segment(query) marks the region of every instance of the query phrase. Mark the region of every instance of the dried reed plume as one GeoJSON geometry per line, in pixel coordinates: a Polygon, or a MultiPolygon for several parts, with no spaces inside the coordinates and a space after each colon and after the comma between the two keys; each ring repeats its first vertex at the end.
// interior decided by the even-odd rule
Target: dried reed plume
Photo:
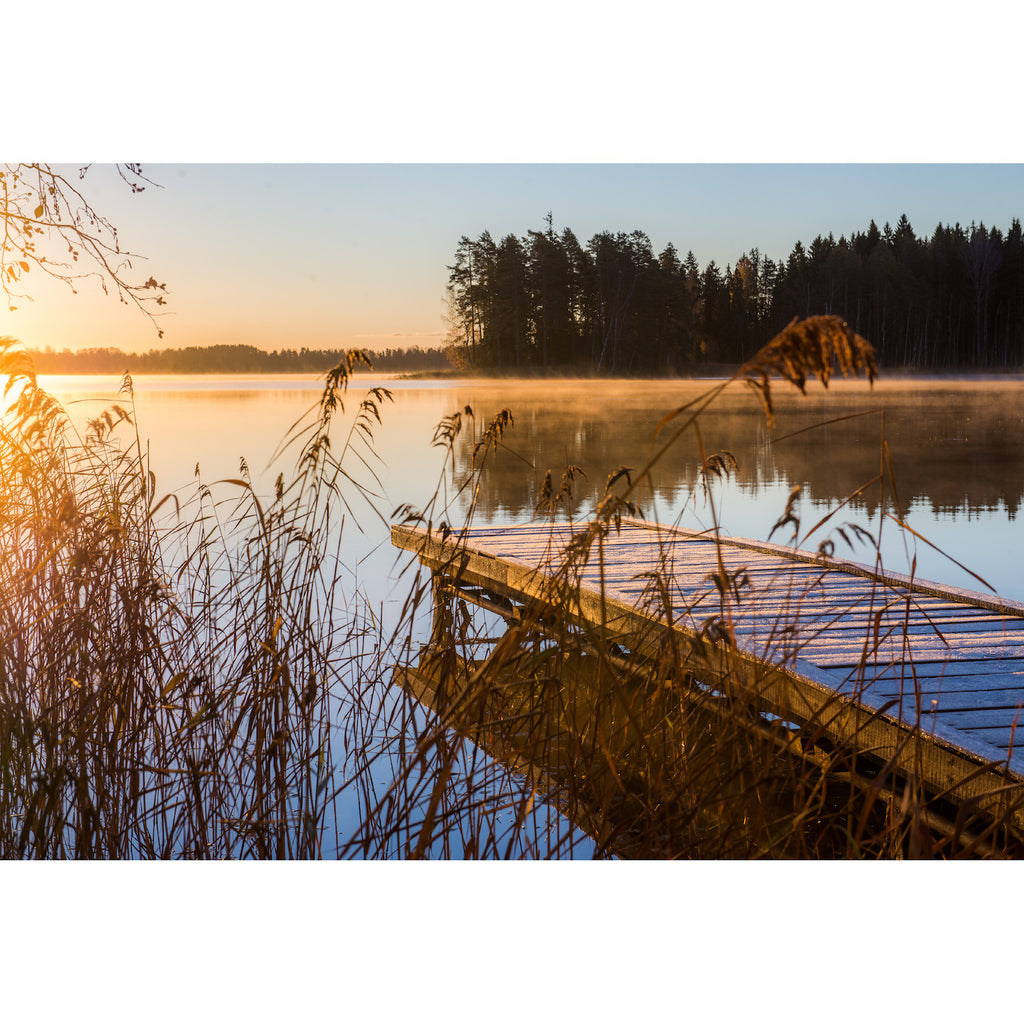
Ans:
{"type": "Polygon", "coordinates": [[[863,373],[871,384],[878,377],[873,347],[851,329],[847,323],[837,316],[816,316],[801,321],[796,318],[739,370],[737,376],[746,381],[759,396],[769,424],[775,423],[770,383],[773,375],[786,380],[804,394],[808,379],[817,379],[827,388],[835,369],[845,376],[856,376],[863,373]]]}

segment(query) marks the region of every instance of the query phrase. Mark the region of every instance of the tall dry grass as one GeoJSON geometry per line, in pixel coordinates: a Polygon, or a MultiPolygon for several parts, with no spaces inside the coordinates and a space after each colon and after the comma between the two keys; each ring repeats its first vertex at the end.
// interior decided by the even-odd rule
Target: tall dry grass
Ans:
{"type": "Polygon", "coordinates": [[[344,444],[331,451],[331,426],[340,412],[355,354],[328,375],[320,404],[310,418],[294,425],[285,442],[295,456],[295,472],[279,476],[273,496],[260,498],[242,462],[239,477],[212,488],[199,484],[193,499],[157,498],[156,481],[133,421],[132,383],[126,376],[118,401],[79,432],[65,410],[38,386],[30,361],[11,339],[0,340],[0,374],[7,377],[0,450],[0,856],[63,858],[307,858],[334,852],[337,846],[335,747],[332,741],[346,676],[374,644],[359,611],[338,607],[340,517],[360,487],[345,471],[346,458],[366,459],[373,426],[390,394],[377,388],[360,403],[344,444]]]}
{"type": "MultiPolygon", "coordinates": [[[[373,388],[345,420],[349,374],[363,355],[355,352],[327,376],[319,405],[289,430],[277,455],[294,463],[266,497],[258,492],[243,461],[237,478],[198,488],[189,500],[161,497],[134,421],[131,380],[125,378],[119,399],[79,433],[65,410],[38,386],[30,361],[10,339],[0,340],[0,377],[7,377],[0,460],[0,856],[65,858],[534,857],[853,857],[1017,855],[1010,800],[1003,819],[980,807],[958,813],[901,762],[833,744],[822,719],[796,722],[762,713],[742,686],[729,613],[746,582],[720,564],[708,567],[721,607],[689,637],[667,628],[689,612],[674,585],[669,557],[646,571],[649,630],[624,637],[580,614],[580,575],[626,518],[643,515],[636,496],[653,466],[680,445],[695,445],[703,461],[698,488],[714,513],[714,482],[736,468],[730,453],[704,451],[700,418],[726,387],[747,383],[770,418],[774,379],[803,390],[812,379],[826,386],[833,371],[875,377],[872,348],[834,317],[793,324],[733,376],[664,417],[640,467],[611,474],[599,505],[566,548],[551,535],[552,573],[543,598],[518,605],[497,593],[460,591],[408,559],[400,584],[405,597],[397,625],[388,629],[343,581],[344,531],[381,508],[372,435],[391,393],[373,388]]],[[[481,424],[468,406],[439,423],[434,442],[446,455],[438,487],[426,509],[400,508],[394,518],[452,542],[453,560],[475,513],[475,493],[515,422],[508,409],[481,424]]],[[[804,529],[794,500],[780,514],[776,529],[825,552],[865,537],[829,517],[804,529]]],[[[549,474],[539,492],[538,519],[555,524],[570,518],[581,466],[549,474]]],[[[878,478],[863,484],[891,493],[893,476],[881,457],[878,478]]]]}

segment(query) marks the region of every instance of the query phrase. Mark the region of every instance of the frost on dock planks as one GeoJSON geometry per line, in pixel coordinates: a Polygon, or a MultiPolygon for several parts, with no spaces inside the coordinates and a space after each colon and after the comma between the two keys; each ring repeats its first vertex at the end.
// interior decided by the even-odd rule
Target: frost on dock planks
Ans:
{"type": "MultiPolygon", "coordinates": [[[[1024,753],[1019,752],[1016,731],[1024,722],[1024,604],[760,542],[710,538],[706,534],[625,519],[565,570],[565,548],[581,526],[542,524],[471,528],[454,540],[406,526],[392,529],[392,544],[415,552],[439,577],[520,603],[537,602],[569,609],[571,617],[641,655],[655,652],[668,629],[702,642],[703,662],[695,674],[710,686],[746,696],[755,707],[801,725],[812,724],[836,742],[873,755],[920,776],[931,789],[956,803],[972,797],[987,801],[1024,780],[1024,753]]],[[[1013,819],[1024,829],[1024,812],[1017,810],[1013,819]]]]}

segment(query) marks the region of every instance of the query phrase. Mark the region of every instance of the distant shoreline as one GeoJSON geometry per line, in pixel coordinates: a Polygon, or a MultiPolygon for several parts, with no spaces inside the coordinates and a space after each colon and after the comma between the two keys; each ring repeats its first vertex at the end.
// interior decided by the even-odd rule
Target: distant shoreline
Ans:
{"type": "MultiPolygon", "coordinates": [[[[362,378],[381,378],[399,381],[476,381],[485,382],[560,381],[571,380],[600,382],[629,381],[681,382],[729,380],[738,367],[695,367],[691,373],[680,372],[658,375],[648,373],[628,374],[597,374],[568,367],[543,370],[454,370],[402,372],[374,367],[371,371],[361,367],[351,375],[354,382],[362,378]]],[[[882,367],[878,374],[881,382],[905,381],[909,382],[944,381],[1024,381],[1024,369],[1000,370],[973,370],[969,369],[942,371],[882,367]]],[[[133,379],[192,377],[214,380],[218,378],[236,378],[268,379],[301,378],[319,385],[327,371],[278,371],[270,370],[254,372],[178,370],[157,372],[145,371],[129,372],[133,379]]],[[[39,377],[121,377],[125,371],[95,369],[63,371],[45,369],[36,371],[39,377]]],[[[845,380],[864,382],[862,378],[845,378],[839,373],[832,380],[841,384],[845,380]]]]}
{"type": "MultiPolygon", "coordinates": [[[[619,380],[628,381],[655,380],[659,381],[724,380],[733,376],[740,367],[736,365],[709,364],[693,367],[691,372],[680,371],[659,375],[648,372],[633,374],[618,373],[614,374],[595,373],[570,366],[566,367],[511,369],[491,369],[424,371],[397,374],[398,378],[404,380],[521,380],[572,379],[602,381],[619,380]]],[[[1024,380],[1024,368],[1001,370],[984,369],[976,370],[968,368],[944,371],[896,367],[880,367],[879,379],[934,380],[1024,380]]],[[[842,375],[836,374],[834,380],[843,380],[842,375]]]]}
{"type": "MultiPolygon", "coordinates": [[[[53,352],[26,349],[39,375],[50,376],[130,375],[134,377],[167,376],[240,376],[265,377],[304,376],[320,378],[347,356],[344,350],[285,350],[269,353],[247,346],[213,346],[144,353],[124,353],[117,349],[53,352]]],[[[656,380],[673,381],[726,379],[737,373],[739,363],[705,363],[654,373],[648,368],[636,373],[602,373],[580,363],[545,367],[483,367],[459,369],[451,366],[441,350],[410,349],[380,353],[368,352],[373,368],[357,363],[351,369],[353,376],[383,375],[407,381],[480,380],[656,380]]],[[[994,381],[1024,379],[1024,366],[1004,369],[964,367],[944,370],[882,365],[879,375],[884,379],[926,380],[985,379],[994,381]]]]}
{"type": "Polygon", "coordinates": [[[388,349],[384,351],[333,349],[287,349],[265,351],[250,345],[210,345],[127,353],[115,348],[54,351],[26,348],[25,352],[31,359],[38,374],[48,375],[129,374],[133,376],[183,374],[200,375],[250,374],[257,375],[308,374],[322,375],[350,358],[352,372],[364,367],[359,358],[362,353],[370,360],[374,372],[393,374],[423,371],[443,371],[451,365],[443,351],[436,349],[388,349]]]}

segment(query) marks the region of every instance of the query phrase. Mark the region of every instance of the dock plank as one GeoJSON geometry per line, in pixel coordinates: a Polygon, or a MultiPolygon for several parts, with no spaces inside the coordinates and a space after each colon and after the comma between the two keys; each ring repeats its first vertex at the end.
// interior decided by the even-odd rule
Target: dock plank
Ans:
{"type": "MultiPolygon", "coordinates": [[[[735,648],[718,653],[725,673],[734,672],[737,656],[760,705],[792,720],[822,720],[836,737],[899,752],[908,735],[927,732],[931,747],[921,770],[945,790],[953,778],[965,797],[993,791],[1009,777],[1024,782],[1024,756],[1011,746],[1024,698],[1024,605],[988,594],[943,585],[779,545],[731,538],[717,542],[706,534],[627,519],[610,531],[569,572],[580,587],[577,614],[594,624],[640,641],[663,628],[697,636],[709,620],[719,616],[733,632],[735,648]],[[744,581],[736,592],[718,590],[713,577],[723,568],[744,581]],[[669,622],[658,584],[668,585],[674,616],[669,622]]],[[[574,534],[587,526],[562,523],[475,527],[447,544],[421,530],[394,527],[393,543],[414,551],[438,572],[460,552],[451,573],[526,601],[542,600],[574,534]]]]}

